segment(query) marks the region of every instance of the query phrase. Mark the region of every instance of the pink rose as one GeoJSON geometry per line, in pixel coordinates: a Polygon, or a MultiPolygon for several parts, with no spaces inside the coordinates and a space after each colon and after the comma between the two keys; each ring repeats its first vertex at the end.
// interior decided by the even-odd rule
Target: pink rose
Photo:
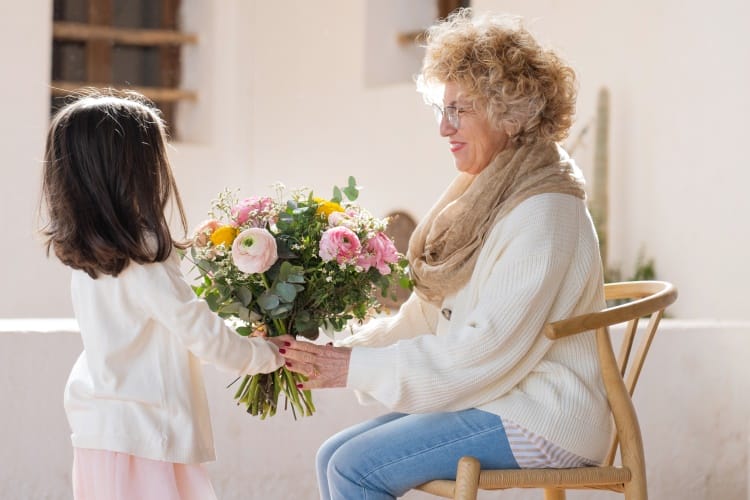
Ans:
{"type": "Polygon", "coordinates": [[[349,229],[343,226],[338,226],[327,230],[322,234],[320,243],[319,254],[324,261],[336,260],[340,264],[351,261],[357,257],[361,247],[360,241],[355,233],[349,229]]]}
{"type": "Polygon", "coordinates": [[[276,241],[273,235],[265,229],[257,228],[250,228],[241,232],[235,239],[232,245],[232,259],[238,269],[246,273],[262,273],[266,271],[275,263],[278,258],[276,241]]]}
{"type": "Polygon", "coordinates": [[[200,248],[203,248],[207,246],[211,235],[217,228],[221,226],[220,222],[214,219],[208,219],[199,224],[193,233],[193,245],[200,248]]]}
{"type": "Polygon", "coordinates": [[[231,209],[231,215],[236,226],[240,226],[248,222],[257,227],[264,225],[273,207],[273,200],[269,197],[261,197],[254,196],[244,199],[231,209]]]}
{"type": "Polygon", "coordinates": [[[367,241],[363,252],[357,261],[357,265],[361,266],[366,272],[371,267],[377,268],[381,275],[388,275],[391,271],[389,264],[398,262],[399,258],[397,250],[391,239],[384,232],[379,232],[367,241]]]}

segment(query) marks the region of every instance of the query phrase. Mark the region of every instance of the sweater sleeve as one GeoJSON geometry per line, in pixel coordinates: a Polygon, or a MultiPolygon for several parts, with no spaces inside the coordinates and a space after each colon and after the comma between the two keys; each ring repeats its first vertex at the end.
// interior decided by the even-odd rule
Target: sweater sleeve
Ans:
{"type": "Polygon", "coordinates": [[[494,228],[478,261],[472,280],[484,279],[482,286],[470,282],[463,292],[477,295],[471,302],[474,306],[463,317],[461,324],[452,324],[448,334],[437,336],[421,336],[384,347],[353,347],[347,386],[369,395],[392,410],[413,413],[465,409],[493,401],[505,394],[536,366],[551,345],[542,330],[572,262],[579,235],[578,200],[572,197],[562,197],[571,199],[552,206],[527,201],[519,205],[494,228]]]}
{"type": "Polygon", "coordinates": [[[246,338],[239,335],[226,325],[223,319],[210,310],[206,302],[196,296],[181,272],[177,256],[173,254],[165,262],[140,266],[141,272],[139,279],[142,285],[140,298],[142,306],[154,319],[162,324],[179,339],[194,355],[224,371],[238,375],[273,372],[283,364],[283,359],[274,345],[261,338],[246,338]]]}
{"type": "Polygon", "coordinates": [[[339,346],[351,347],[356,345],[360,346],[379,347],[391,344],[399,340],[411,338],[425,334],[434,334],[437,321],[437,309],[432,305],[421,300],[416,294],[412,293],[396,314],[392,316],[385,316],[374,319],[358,328],[354,328],[354,334],[335,343],[339,346]]]}

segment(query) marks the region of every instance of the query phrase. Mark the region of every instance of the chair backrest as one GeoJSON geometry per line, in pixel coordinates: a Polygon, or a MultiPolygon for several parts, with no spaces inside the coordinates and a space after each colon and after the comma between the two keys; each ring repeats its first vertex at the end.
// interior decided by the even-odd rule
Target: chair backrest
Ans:
{"type": "Polygon", "coordinates": [[[616,430],[604,465],[612,465],[619,447],[623,464],[634,470],[644,469],[642,442],[638,423],[631,399],[646,356],[665,309],[677,299],[677,290],[672,284],[660,281],[635,281],[605,284],[605,298],[616,303],[602,311],[555,322],[546,326],[545,333],[550,339],[557,339],[583,331],[596,330],[597,345],[603,380],[615,422],[616,430]],[[624,333],[617,358],[615,358],[608,327],[625,323],[624,333]],[[639,322],[647,318],[647,325],[636,344],[639,322]],[[638,345],[633,356],[633,348],[638,345]]]}

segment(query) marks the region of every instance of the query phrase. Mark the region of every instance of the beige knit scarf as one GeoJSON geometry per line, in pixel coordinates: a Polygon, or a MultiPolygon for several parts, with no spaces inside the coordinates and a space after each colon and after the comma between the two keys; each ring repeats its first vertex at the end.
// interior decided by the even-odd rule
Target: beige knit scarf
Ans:
{"type": "Polygon", "coordinates": [[[495,223],[528,197],[544,193],[565,193],[584,199],[583,180],[575,164],[561,148],[550,142],[541,142],[504,150],[496,156],[488,166],[477,175],[460,173],[417,227],[411,237],[407,254],[415,290],[420,297],[439,306],[445,297],[456,292],[468,282],[482,247],[495,223]]]}

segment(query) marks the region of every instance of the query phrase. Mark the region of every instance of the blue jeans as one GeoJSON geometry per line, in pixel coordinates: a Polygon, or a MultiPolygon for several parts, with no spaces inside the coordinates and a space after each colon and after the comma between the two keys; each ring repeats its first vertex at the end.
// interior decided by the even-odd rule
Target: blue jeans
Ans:
{"type": "Polygon", "coordinates": [[[511,469],[519,468],[512,454],[500,417],[477,409],[469,409],[464,411],[423,414],[410,414],[390,413],[346,429],[328,439],[319,449],[316,459],[317,476],[322,500],[335,499],[352,500],[359,499],[376,500],[393,499],[404,494],[412,488],[429,480],[455,478],[457,462],[461,456],[470,455],[478,459],[484,468],[511,469]]]}

